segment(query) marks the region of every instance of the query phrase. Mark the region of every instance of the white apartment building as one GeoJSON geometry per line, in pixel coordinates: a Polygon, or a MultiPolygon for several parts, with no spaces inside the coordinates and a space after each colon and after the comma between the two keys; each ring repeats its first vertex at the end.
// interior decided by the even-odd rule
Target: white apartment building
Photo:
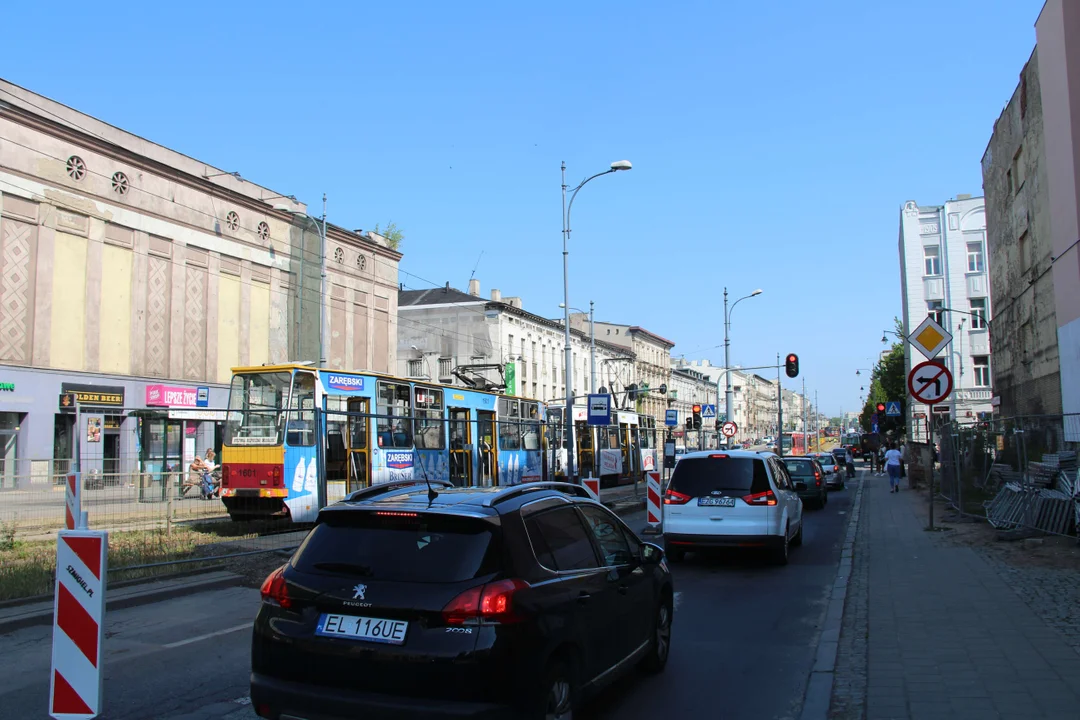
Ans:
{"type": "MultiPolygon", "coordinates": [[[[899,247],[904,335],[910,335],[929,313],[953,335],[953,341],[940,354],[955,379],[951,398],[937,407],[946,412],[934,413],[938,417],[949,417],[964,422],[977,420],[979,413],[990,413],[992,400],[989,335],[986,319],[993,316],[986,256],[986,224],[984,198],[961,194],[940,206],[919,206],[913,201],[906,202],[900,210],[899,247]]],[[[930,408],[912,400],[908,405],[907,430],[909,439],[925,438],[930,408]]],[[[905,344],[906,371],[926,359],[909,344],[905,344]]]]}
{"type": "Polygon", "coordinates": [[[668,410],[676,410],[678,414],[678,423],[673,430],[674,437],[685,438],[685,443],[688,449],[704,448],[708,449],[716,447],[716,436],[715,418],[703,418],[701,431],[687,431],[686,420],[692,416],[693,405],[717,405],[717,385],[697,369],[686,366],[677,366],[676,361],[672,361],[671,380],[668,389],[667,404],[668,410]]]}

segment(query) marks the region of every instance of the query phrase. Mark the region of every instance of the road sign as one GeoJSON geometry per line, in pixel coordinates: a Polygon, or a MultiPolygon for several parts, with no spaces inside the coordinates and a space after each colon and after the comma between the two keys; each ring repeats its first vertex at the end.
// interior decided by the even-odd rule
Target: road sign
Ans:
{"type": "Polygon", "coordinates": [[[593,500],[600,501],[600,479],[589,476],[582,479],[582,484],[585,488],[593,500]]]}
{"type": "Polygon", "coordinates": [[[871,431],[872,433],[876,433],[879,431],[877,422],[873,422],[871,427],[871,431]]]}
{"type": "MultiPolygon", "coordinates": [[[[874,412],[871,416],[871,423],[875,425],[876,425],[879,419],[878,414],[874,412]]],[[[876,432],[876,430],[873,431],[876,432]]]]}
{"type": "Polygon", "coordinates": [[[656,528],[662,523],[662,503],[660,477],[659,472],[647,472],[647,522],[650,527],[656,528]]]}
{"type": "Polygon", "coordinates": [[[891,417],[897,417],[901,416],[901,406],[899,401],[888,401],[886,404],[886,416],[891,417]]]}
{"type": "Polygon", "coordinates": [[[929,359],[936,357],[952,340],[952,335],[931,316],[927,317],[908,338],[909,342],[925,356],[929,359]]]}
{"type": "Polygon", "coordinates": [[[706,404],[702,406],[701,414],[703,419],[711,419],[715,418],[717,414],[716,409],[716,405],[712,404],[706,404]]]}
{"type": "Polygon", "coordinates": [[[736,434],[737,430],[737,424],[732,421],[727,421],[722,426],[722,432],[725,437],[731,438],[736,434]]]}
{"type": "Polygon", "coordinates": [[[937,362],[929,361],[915,366],[908,375],[908,387],[911,394],[916,400],[928,405],[933,405],[941,402],[946,399],[953,389],[953,380],[950,372],[944,365],[937,362]]]}
{"type": "Polygon", "coordinates": [[[668,426],[678,426],[678,410],[674,409],[667,409],[665,415],[665,424],[668,426]]]}
{"type": "Polygon", "coordinates": [[[606,394],[590,394],[588,397],[588,405],[587,424],[594,425],[607,426],[611,424],[611,396],[606,394]]]}

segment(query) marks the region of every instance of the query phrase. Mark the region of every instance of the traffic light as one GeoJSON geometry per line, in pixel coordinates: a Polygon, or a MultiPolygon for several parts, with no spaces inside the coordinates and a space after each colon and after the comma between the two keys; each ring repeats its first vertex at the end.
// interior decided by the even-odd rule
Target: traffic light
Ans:
{"type": "Polygon", "coordinates": [[[797,355],[793,353],[787,355],[786,359],[785,368],[787,376],[793,378],[797,376],[799,372],[799,360],[797,355]]]}
{"type": "Polygon", "coordinates": [[[877,412],[882,413],[885,411],[886,407],[884,403],[879,402],[876,406],[876,408],[877,412]]]}
{"type": "Polygon", "coordinates": [[[692,406],[692,411],[693,429],[697,430],[701,429],[702,425],[701,409],[701,405],[697,404],[692,406]]]}

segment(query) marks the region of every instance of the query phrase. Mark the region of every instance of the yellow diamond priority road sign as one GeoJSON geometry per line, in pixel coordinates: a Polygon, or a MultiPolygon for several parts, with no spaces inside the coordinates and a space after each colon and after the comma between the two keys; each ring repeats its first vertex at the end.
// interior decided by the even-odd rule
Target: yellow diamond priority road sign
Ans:
{"type": "Polygon", "coordinates": [[[927,317],[908,338],[909,342],[925,356],[929,359],[935,358],[952,340],[952,335],[931,316],[927,317]]]}

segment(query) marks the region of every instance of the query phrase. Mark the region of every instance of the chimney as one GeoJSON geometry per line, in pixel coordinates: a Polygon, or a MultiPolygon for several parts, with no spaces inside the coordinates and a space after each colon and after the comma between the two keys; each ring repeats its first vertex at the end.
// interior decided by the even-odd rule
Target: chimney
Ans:
{"type": "Polygon", "coordinates": [[[469,287],[468,294],[475,297],[480,297],[480,281],[477,279],[470,279],[469,283],[469,287]]]}
{"type": "Polygon", "coordinates": [[[510,303],[513,307],[518,309],[522,309],[523,307],[522,299],[519,297],[513,297],[509,299],[510,303]]]}
{"type": "Polygon", "coordinates": [[[501,302],[502,300],[501,291],[498,289],[491,289],[491,301],[496,302],[501,302]]]}

